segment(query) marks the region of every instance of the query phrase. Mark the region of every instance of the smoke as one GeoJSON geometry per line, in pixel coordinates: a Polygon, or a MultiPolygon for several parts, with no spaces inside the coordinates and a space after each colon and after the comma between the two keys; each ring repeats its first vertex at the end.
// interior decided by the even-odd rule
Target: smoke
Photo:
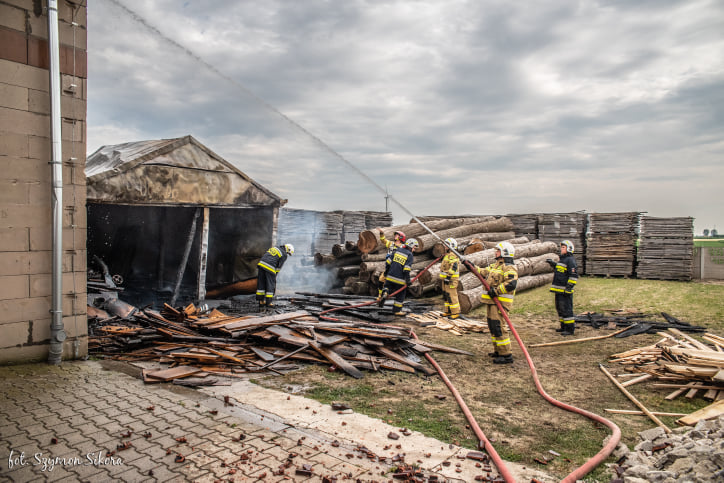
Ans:
{"type": "Polygon", "coordinates": [[[277,294],[291,295],[296,292],[330,293],[337,279],[336,274],[336,269],[323,266],[314,266],[313,261],[313,257],[307,256],[297,257],[296,252],[295,255],[288,258],[277,278],[277,294]]]}

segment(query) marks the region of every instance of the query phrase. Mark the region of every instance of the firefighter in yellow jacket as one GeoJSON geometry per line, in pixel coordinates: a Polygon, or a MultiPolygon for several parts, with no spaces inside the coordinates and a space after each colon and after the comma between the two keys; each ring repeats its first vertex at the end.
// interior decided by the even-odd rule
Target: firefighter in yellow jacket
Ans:
{"type": "Polygon", "coordinates": [[[447,238],[444,243],[447,247],[447,251],[441,262],[439,277],[442,279],[443,298],[445,306],[443,316],[455,319],[459,317],[460,307],[457,290],[459,278],[460,260],[453,250],[457,250],[458,244],[454,238],[447,238]]]}
{"type": "Polygon", "coordinates": [[[508,242],[501,242],[496,245],[495,250],[496,261],[492,264],[485,268],[478,268],[478,272],[483,276],[490,287],[489,291],[483,293],[481,297],[484,304],[488,304],[487,313],[487,322],[491,335],[494,350],[488,355],[494,357],[493,364],[505,364],[513,362],[508,331],[504,318],[498,309],[493,299],[497,298],[507,312],[512,306],[518,279],[518,274],[514,264],[514,246],[508,242]]]}

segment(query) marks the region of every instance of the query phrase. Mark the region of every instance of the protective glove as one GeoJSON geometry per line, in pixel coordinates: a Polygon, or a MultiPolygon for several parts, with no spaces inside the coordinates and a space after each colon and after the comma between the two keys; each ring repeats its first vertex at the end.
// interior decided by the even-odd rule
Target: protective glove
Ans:
{"type": "Polygon", "coordinates": [[[497,293],[496,289],[491,287],[489,291],[488,289],[488,294],[491,299],[495,297],[497,297],[497,293]]]}
{"type": "Polygon", "coordinates": [[[572,293],[574,289],[575,285],[571,283],[568,283],[565,288],[565,292],[572,293]]]}
{"type": "Polygon", "coordinates": [[[556,262],[552,259],[546,259],[545,261],[553,268],[555,268],[556,264],[556,262]]]}
{"type": "Polygon", "coordinates": [[[448,278],[444,278],[443,281],[444,285],[445,283],[446,285],[451,283],[451,280],[448,278]]]}
{"type": "Polygon", "coordinates": [[[378,231],[380,235],[384,235],[384,233],[383,229],[379,228],[378,227],[378,231]]]}

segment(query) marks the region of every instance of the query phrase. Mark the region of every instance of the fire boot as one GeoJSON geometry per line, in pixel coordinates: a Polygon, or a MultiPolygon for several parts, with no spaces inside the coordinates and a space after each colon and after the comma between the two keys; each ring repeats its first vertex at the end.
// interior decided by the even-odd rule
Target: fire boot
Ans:
{"type": "Polygon", "coordinates": [[[384,288],[381,293],[379,298],[377,299],[377,303],[379,307],[383,307],[386,299],[389,293],[388,289],[384,288]]]}
{"type": "Polygon", "coordinates": [[[490,352],[489,351],[488,356],[496,358],[500,357],[500,354],[496,351],[494,352],[490,352]]]}
{"type": "Polygon", "coordinates": [[[493,363],[496,364],[506,364],[513,363],[513,358],[512,354],[507,354],[509,355],[501,356],[497,357],[493,359],[493,363]]]}
{"type": "Polygon", "coordinates": [[[259,301],[258,304],[258,311],[260,312],[264,312],[266,308],[266,305],[264,301],[259,301]]]}
{"type": "Polygon", "coordinates": [[[564,323],[562,322],[560,322],[560,327],[554,330],[557,332],[564,332],[565,330],[564,323]]]}
{"type": "Polygon", "coordinates": [[[275,304],[274,304],[272,299],[269,299],[266,303],[266,307],[271,309],[275,308],[275,304]]]}

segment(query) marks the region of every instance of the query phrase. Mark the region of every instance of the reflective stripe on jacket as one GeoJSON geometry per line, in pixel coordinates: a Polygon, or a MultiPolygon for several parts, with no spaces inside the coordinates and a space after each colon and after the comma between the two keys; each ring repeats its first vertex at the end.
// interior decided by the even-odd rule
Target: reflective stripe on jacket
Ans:
{"type": "Polygon", "coordinates": [[[576,260],[572,254],[567,253],[561,256],[555,267],[554,277],[550,291],[556,293],[561,293],[572,294],[574,289],[566,290],[567,285],[570,284],[575,287],[578,277],[576,260]]]}
{"type": "Polygon", "coordinates": [[[257,266],[274,274],[278,274],[287,258],[287,253],[283,246],[271,247],[262,257],[257,266]]]}
{"type": "MultiPolygon", "coordinates": [[[[499,294],[497,298],[507,308],[511,307],[515,294],[515,290],[517,286],[518,274],[512,258],[506,257],[501,260],[499,260],[483,269],[478,268],[478,272],[486,278],[486,281],[491,288],[496,289],[499,294]]],[[[490,304],[496,303],[491,298],[486,291],[481,296],[483,303],[490,304]]]]}

